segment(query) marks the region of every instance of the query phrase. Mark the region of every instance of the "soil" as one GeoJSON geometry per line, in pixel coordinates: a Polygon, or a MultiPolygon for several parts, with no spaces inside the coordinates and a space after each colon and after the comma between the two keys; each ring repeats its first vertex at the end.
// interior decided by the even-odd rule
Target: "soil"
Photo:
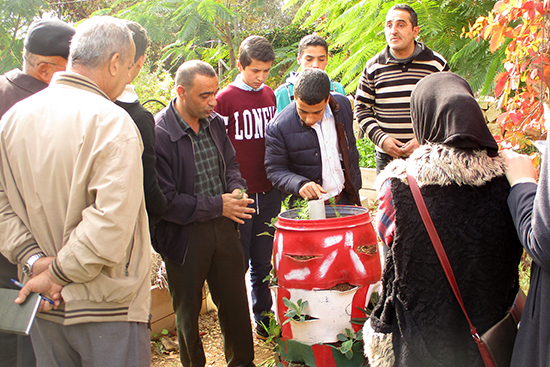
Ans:
{"type": "MultiPolygon", "coordinates": [[[[205,366],[212,367],[223,367],[227,365],[224,354],[223,348],[222,335],[220,330],[216,310],[205,314],[201,315],[199,321],[199,329],[207,362],[205,366]]],[[[166,352],[157,347],[161,341],[151,341],[151,367],[171,367],[182,366],[180,362],[180,357],[178,352],[166,352]]],[[[259,339],[254,334],[254,344],[255,356],[254,363],[258,366],[273,361],[274,355],[273,349],[274,345],[273,343],[266,345],[264,341],[259,339]]],[[[173,334],[168,337],[177,344],[177,337],[173,334]]]]}

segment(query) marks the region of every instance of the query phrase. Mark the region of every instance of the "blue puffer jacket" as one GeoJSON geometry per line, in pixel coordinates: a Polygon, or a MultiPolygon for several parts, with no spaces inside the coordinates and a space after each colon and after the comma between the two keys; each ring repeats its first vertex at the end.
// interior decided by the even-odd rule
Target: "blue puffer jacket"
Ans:
{"type": "MultiPolygon", "coordinates": [[[[278,114],[274,118],[266,127],[266,144],[265,165],[268,178],[276,188],[283,192],[299,196],[299,190],[306,182],[313,181],[322,186],[322,166],[320,146],[315,130],[303,124],[297,112],[294,100],[278,114]]],[[[359,167],[359,156],[353,131],[353,117],[349,100],[341,94],[335,93],[330,96],[329,105],[335,118],[339,147],[342,155],[345,178],[345,190],[350,200],[360,206],[360,201],[358,191],[361,187],[361,175],[359,167]]]]}

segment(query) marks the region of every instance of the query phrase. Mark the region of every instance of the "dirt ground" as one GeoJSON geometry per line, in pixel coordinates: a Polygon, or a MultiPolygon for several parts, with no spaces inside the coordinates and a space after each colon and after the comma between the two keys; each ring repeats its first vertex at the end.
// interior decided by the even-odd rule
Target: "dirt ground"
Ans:
{"type": "MultiPolygon", "coordinates": [[[[221,331],[220,330],[217,317],[217,312],[213,311],[200,316],[199,324],[199,328],[207,361],[206,366],[211,367],[223,367],[227,365],[225,361],[221,331]]],[[[151,353],[152,357],[151,362],[151,367],[172,367],[181,366],[179,353],[175,352],[167,352],[160,350],[157,346],[159,342],[151,341],[151,353]]],[[[264,341],[258,339],[254,335],[254,340],[255,358],[254,363],[258,366],[268,362],[273,361],[274,354],[272,350],[273,345],[265,345],[264,341]]],[[[170,339],[177,343],[177,337],[174,335],[170,335],[170,339]]]]}

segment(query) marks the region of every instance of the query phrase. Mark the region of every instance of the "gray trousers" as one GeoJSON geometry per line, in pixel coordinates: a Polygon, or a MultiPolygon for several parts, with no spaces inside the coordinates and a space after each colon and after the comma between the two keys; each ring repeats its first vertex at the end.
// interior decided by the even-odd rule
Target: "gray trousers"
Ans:
{"type": "Polygon", "coordinates": [[[126,322],[110,322],[88,323],[65,326],[46,320],[36,318],[31,331],[31,337],[37,361],[37,367],[143,367],[150,366],[151,361],[150,348],[150,334],[146,323],[126,322]]]}

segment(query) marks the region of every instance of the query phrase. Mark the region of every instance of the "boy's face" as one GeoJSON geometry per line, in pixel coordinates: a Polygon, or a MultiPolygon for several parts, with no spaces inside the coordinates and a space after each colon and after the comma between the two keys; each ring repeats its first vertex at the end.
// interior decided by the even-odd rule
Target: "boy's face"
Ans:
{"type": "Polygon", "coordinates": [[[326,107],[328,103],[328,98],[320,103],[315,105],[309,105],[300,99],[301,98],[296,97],[295,99],[297,111],[302,122],[303,123],[311,128],[316,122],[322,121],[326,107]]]}
{"type": "Polygon", "coordinates": [[[253,58],[251,64],[243,68],[239,61],[237,63],[238,68],[241,73],[243,81],[252,88],[257,89],[261,87],[264,84],[268,77],[273,61],[266,62],[257,60],[253,58]]]}
{"type": "Polygon", "coordinates": [[[304,50],[301,56],[298,56],[297,63],[301,65],[302,69],[313,68],[324,70],[328,62],[328,56],[326,51],[323,46],[307,46],[304,50]]]}

